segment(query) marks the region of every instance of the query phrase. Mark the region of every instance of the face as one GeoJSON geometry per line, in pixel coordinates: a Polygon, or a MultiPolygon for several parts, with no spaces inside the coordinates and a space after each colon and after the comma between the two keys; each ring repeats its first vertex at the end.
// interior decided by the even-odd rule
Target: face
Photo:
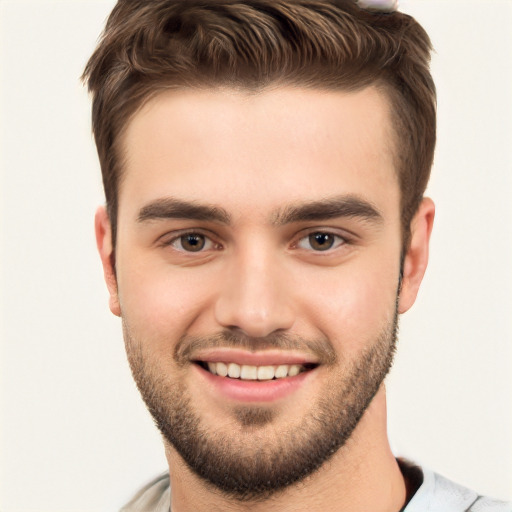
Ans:
{"type": "Polygon", "coordinates": [[[406,257],[401,294],[398,299],[401,245],[400,196],[392,149],[387,99],[372,87],[356,93],[279,88],[255,94],[226,90],[165,92],[149,101],[132,119],[123,138],[125,165],[119,193],[118,233],[113,274],[108,222],[102,210],[97,217],[97,236],[111,295],[111,310],[122,317],[127,351],[135,380],[172,453],[179,454],[193,471],[224,492],[241,499],[262,498],[314,472],[346,442],[378,390],[390,366],[394,349],[397,313],[411,306],[424,269],[423,260],[412,253],[417,245],[424,256],[430,226],[422,220],[406,257]]]}

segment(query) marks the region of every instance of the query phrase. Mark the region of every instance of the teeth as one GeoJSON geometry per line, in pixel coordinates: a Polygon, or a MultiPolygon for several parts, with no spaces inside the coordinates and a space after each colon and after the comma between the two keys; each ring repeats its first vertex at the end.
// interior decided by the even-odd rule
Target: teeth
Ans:
{"type": "Polygon", "coordinates": [[[246,365],[242,365],[241,367],[240,378],[243,380],[257,380],[257,373],[258,369],[256,366],[246,365]]]}
{"type": "Polygon", "coordinates": [[[278,378],[282,378],[287,376],[288,374],[289,366],[287,365],[281,365],[277,367],[275,371],[275,377],[278,378]]]}
{"type": "Polygon", "coordinates": [[[306,369],[301,365],[260,366],[246,365],[239,365],[235,363],[214,362],[207,362],[208,369],[212,374],[236,379],[247,380],[269,380],[295,376],[306,369]]]}
{"type": "Polygon", "coordinates": [[[228,376],[231,378],[238,378],[240,377],[241,369],[239,365],[234,363],[230,363],[228,366],[228,376]]]}
{"type": "Polygon", "coordinates": [[[228,369],[227,365],[221,362],[218,362],[216,366],[216,369],[217,375],[224,377],[226,377],[228,374],[228,369]]]}
{"type": "Polygon", "coordinates": [[[291,376],[295,376],[299,374],[301,369],[302,368],[298,365],[291,365],[288,371],[288,375],[291,376]]]}
{"type": "Polygon", "coordinates": [[[258,380],[269,380],[273,379],[275,374],[274,367],[270,366],[261,366],[257,368],[257,376],[258,380]]]}

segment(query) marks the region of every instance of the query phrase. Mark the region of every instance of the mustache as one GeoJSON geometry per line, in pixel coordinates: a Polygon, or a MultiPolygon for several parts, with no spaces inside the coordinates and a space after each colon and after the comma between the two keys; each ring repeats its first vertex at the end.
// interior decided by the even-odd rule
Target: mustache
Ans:
{"type": "Polygon", "coordinates": [[[251,352],[270,350],[297,351],[314,354],[319,364],[335,364],[337,360],[337,355],[328,337],[309,338],[277,332],[271,334],[265,337],[255,338],[248,336],[241,332],[225,330],[212,335],[200,336],[183,335],[179,340],[174,349],[174,359],[181,366],[190,362],[197,351],[223,348],[244,349],[251,352]]]}

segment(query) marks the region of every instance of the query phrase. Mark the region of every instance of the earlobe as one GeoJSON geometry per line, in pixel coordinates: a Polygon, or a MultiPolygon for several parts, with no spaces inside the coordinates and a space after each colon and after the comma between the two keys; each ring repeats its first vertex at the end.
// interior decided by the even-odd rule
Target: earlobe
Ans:
{"type": "Polygon", "coordinates": [[[121,316],[120,306],[118,296],[117,282],[114,265],[114,250],[112,244],[112,234],[110,221],[106,209],[102,206],[96,211],[95,220],[95,229],[96,241],[104,272],[104,277],[110,297],[109,302],[109,306],[112,313],[117,316],[121,316]]]}
{"type": "Polygon", "coordinates": [[[399,313],[405,313],[414,303],[421,283],[428,264],[429,254],[429,244],[435,213],[435,206],[433,202],[430,198],[424,198],[418,210],[411,223],[411,235],[410,244],[404,259],[403,270],[403,276],[399,300],[399,313]]]}

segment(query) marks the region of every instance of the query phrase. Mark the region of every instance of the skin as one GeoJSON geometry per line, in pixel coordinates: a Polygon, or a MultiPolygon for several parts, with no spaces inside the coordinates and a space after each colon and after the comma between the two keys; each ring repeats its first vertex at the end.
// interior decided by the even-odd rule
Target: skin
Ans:
{"type": "MultiPolygon", "coordinates": [[[[270,447],[279,431],[299,426],[344,367],[359,360],[364,351],[392,321],[397,300],[402,242],[399,210],[400,192],[394,164],[393,140],[387,99],[373,87],[350,93],[279,87],[255,94],[227,89],[171,91],[152,98],[130,121],[122,140],[126,161],[119,191],[118,230],[114,273],[110,225],[104,207],[96,215],[97,242],[110,295],[110,310],[122,318],[126,337],[139,340],[156,372],[185,389],[202,424],[216,432],[244,434],[249,453],[263,438],[270,447]],[[319,365],[296,391],[263,405],[273,412],[272,422],[248,432],[237,422],[235,407],[244,406],[207,387],[192,364],[177,365],[170,355],[183,336],[209,336],[225,330],[238,333],[255,342],[254,352],[266,348],[263,341],[276,333],[329,340],[337,359],[334,365],[319,365]],[[358,215],[280,223],[276,221],[286,209],[334,198],[357,198],[378,212],[377,220],[358,215]],[[230,218],[229,222],[183,218],[140,218],[144,208],[166,197],[221,208],[230,218]],[[202,252],[186,252],[179,237],[186,230],[207,235],[209,241],[202,252]],[[308,236],[312,231],[335,234],[334,247],[325,251],[314,250],[308,236]]],[[[406,499],[405,483],[390,449],[386,431],[386,392],[382,384],[347,443],[307,479],[271,497],[270,503],[281,510],[340,511],[399,511],[406,499]]],[[[172,511],[268,510],[269,502],[246,504],[224,496],[193,473],[169,442],[164,442],[171,475],[172,511]]],[[[428,244],[434,216],[433,202],[425,198],[412,222],[412,238],[405,258],[398,313],[406,312],[414,302],[428,262],[428,244]]]]}

